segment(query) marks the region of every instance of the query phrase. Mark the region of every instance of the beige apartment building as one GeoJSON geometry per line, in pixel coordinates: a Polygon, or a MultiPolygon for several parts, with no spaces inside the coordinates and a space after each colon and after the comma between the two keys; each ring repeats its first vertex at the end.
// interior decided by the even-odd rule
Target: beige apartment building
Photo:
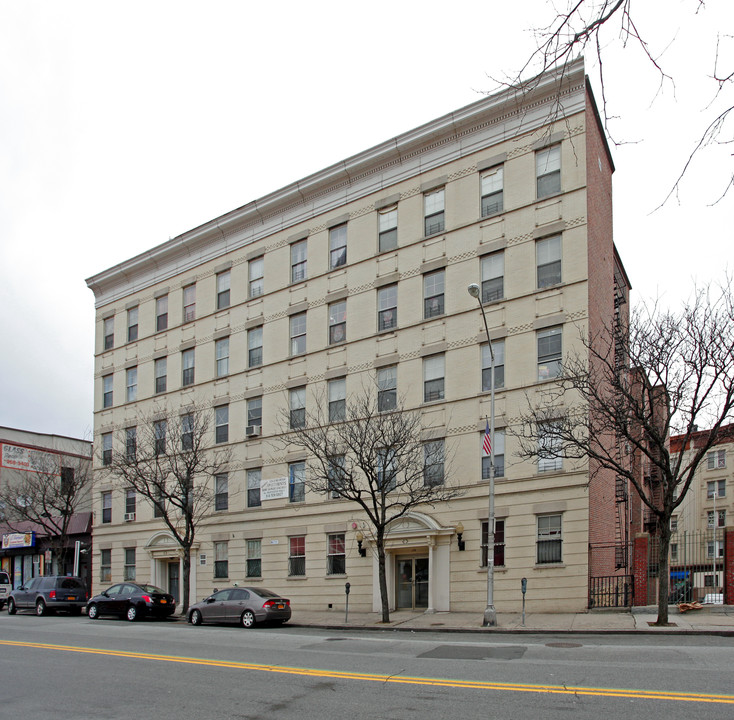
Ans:
{"type": "Polygon", "coordinates": [[[629,286],[612,239],[612,162],[581,60],[569,65],[562,80],[550,73],[523,95],[510,89],[441,117],[230,212],[87,280],[96,298],[95,421],[96,465],[94,591],[131,574],[180,594],[180,552],[153,509],[110,484],[102,471],[106,453],[116,452],[120,432],[160,409],[205,406],[213,412],[212,444],[231,448],[226,476],[219,476],[211,516],[197,534],[192,563],[191,601],[230,584],[265,586],[290,597],[295,608],[344,610],[345,582],[351,583],[350,608],[364,611],[380,609],[376,554],[364,516],[354,503],[311,492],[302,484],[307,458],[278,444],[283,411],[299,411],[320,397],[336,403],[370,384],[404,399],[406,407],[421,412],[424,441],[443,444],[453,463],[446,482],[461,489],[461,497],[411,513],[389,531],[388,578],[392,607],[481,612],[486,604],[487,565],[488,471],[481,444],[490,409],[487,340],[480,310],[466,285],[479,283],[497,361],[495,605],[500,612],[520,609],[522,577],[527,578],[529,611],[577,611],[587,607],[590,574],[615,575],[625,567],[590,567],[589,543],[613,545],[620,532],[614,478],[600,475],[590,484],[587,463],[554,457],[535,462],[519,459],[512,432],[527,402],[553,384],[564,354],[581,350],[580,333],[591,334],[625,312],[629,286]],[[463,526],[461,550],[456,528],[463,526]]]}

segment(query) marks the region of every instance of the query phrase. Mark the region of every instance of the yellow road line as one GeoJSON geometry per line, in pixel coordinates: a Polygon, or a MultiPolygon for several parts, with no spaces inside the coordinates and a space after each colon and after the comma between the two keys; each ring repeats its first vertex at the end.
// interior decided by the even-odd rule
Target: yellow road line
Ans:
{"type": "Polygon", "coordinates": [[[734,704],[734,695],[705,694],[629,689],[579,687],[560,685],[534,685],[511,683],[490,682],[368,674],[250,663],[121,651],[115,650],[0,640],[1,645],[127,658],[235,669],[323,678],[388,683],[482,690],[494,690],[535,693],[623,698],[728,704],[734,704]]]}

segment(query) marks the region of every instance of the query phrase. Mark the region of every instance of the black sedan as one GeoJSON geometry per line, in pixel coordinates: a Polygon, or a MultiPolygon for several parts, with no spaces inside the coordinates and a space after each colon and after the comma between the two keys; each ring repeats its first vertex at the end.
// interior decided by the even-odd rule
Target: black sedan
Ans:
{"type": "Polygon", "coordinates": [[[96,619],[102,615],[112,615],[126,618],[131,621],[150,616],[160,618],[170,617],[175,611],[176,604],[172,595],[155,586],[148,584],[124,582],[114,585],[91,599],[87,604],[87,614],[90,619],[96,619]]]}
{"type": "Polygon", "coordinates": [[[188,621],[193,625],[199,625],[205,622],[238,624],[245,628],[250,628],[257,623],[268,622],[282,624],[291,618],[290,600],[264,588],[250,587],[234,587],[218,591],[189,608],[188,621]]]}

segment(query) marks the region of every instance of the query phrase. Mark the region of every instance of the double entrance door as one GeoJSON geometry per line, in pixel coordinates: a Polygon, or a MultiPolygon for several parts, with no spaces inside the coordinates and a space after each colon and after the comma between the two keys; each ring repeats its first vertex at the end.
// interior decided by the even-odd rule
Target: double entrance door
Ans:
{"type": "Polygon", "coordinates": [[[416,609],[428,607],[429,567],[428,557],[397,557],[397,609],[416,609]]]}

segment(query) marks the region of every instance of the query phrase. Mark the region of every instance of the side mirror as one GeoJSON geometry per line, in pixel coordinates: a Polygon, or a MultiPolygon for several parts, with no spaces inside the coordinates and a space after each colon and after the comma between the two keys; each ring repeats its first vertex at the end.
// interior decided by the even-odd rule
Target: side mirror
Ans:
{"type": "Polygon", "coordinates": [[[106,591],[104,591],[100,594],[105,597],[109,597],[108,592],[106,591]]]}
{"type": "Polygon", "coordinates": [[[211,597],[206,598],[206,602],[209,603],[213,603],[215,600],[213,596],[209,596],[211,597]]]}

